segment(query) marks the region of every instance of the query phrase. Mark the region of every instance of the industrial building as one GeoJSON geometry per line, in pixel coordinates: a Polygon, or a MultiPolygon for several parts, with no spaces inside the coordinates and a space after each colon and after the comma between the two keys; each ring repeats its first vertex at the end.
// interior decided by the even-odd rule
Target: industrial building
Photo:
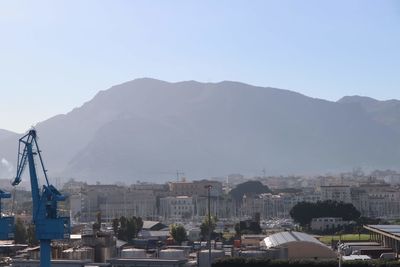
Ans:
{"type": "Polygon", "coordinates": [[[260,242],[260,247],[265,250],[274,251],[274,258],[283,259],[332,259],[337,257],[336,253],[329,247],[319,241],[315,238],[307,234],[299,232],[291,231],[284,231],[286,232],[281,232],[270,235],[260,242]]]}
{"type": "Polygon", "coordinates": [[[396,254],[397,258],[400,250],[400,225],[364,225],[364,228],[370,231],[370,240],[376,242],[380,243],[382,247],[389,248],[396,254]]]}

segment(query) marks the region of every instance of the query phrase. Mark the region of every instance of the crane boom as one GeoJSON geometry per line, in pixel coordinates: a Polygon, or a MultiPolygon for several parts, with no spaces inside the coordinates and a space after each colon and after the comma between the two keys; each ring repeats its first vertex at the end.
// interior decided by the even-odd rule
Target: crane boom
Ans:
{"type": "Polygon", "coordinates": [[[17,185],[22,181],[22,175],[25,169],[28,164],[31,187],[32,201],[32,216],[35,227],[35,234],[37,239],[40,240],[40,267],[50,267],[51,263],[51,240],[69,238],[70,230],[70,217],[58,217],[58,202],[67,199],[54,186],[50,184],[47,176],[47,172],[45,168],[37,140],[36,130],[32,129],[25,135],[19,139],[17,173],[15,178],[12,183],[13,187],[17,185]],[[41,169],[45,178],[45,183],[40,190],[35,161],[37,155],[39,159],[41,169]]]}
{"type": "Polygon", "coordinates": [[[7,216],[3,216],[2,211],[1,200],[4,199],[11,198],[11,194],[2,190],[0,190],[0,240],[4,240],[13,239],[14,237],[14,217],[7,216]]]}

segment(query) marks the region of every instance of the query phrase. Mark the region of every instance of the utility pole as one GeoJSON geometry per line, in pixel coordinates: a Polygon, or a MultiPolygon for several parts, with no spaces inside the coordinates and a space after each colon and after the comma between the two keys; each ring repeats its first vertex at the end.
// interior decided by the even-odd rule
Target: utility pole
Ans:
{"type": "Polygon", "coordinates": [[[212,187],[213,186],[209,185],[204,186],[207,188],[208,192],[208,243],[209,255],[209,259],[208,261],[209,265],[207,266],[211,267],[211,213],[210,196],[211,198],[210,193],[212,187]]]}
{"type": "Polygon", "coordinates": [[[337,243],[338,257],[339,257],[338,262],[338,267],[342,267],[342,258],[340,244],[341,246],[341,237],[339,237],[339,242],[337,243]]]}

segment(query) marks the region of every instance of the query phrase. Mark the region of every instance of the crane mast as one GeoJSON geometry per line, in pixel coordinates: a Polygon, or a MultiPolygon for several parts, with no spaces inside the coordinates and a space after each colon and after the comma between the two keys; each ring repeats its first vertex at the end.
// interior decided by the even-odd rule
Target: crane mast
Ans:
{"type": "Polygon", "coordinates": [[[25,135],[19,139],[18,158],[17,173],[15,178],[12,183],[13,187],[17,185],[22,181],[22,175],[25,169],[28,164],[31,187],[32,201],[32,219],[35,226],[35,233],[36,237],[40,242],[40,267],[50,267],[51,263],[51,240],[53,240],[69,238],[70,232],[70,217],[62,217],[58,215],[58,202],[63,201],[67,198],[59,192],[54,186],[50,184],[47,175],[47,171],[45,168],[37,140],[36,130],[32,129],[25,135]],[[40,189],[35,162],[35,157],[39,157],[40,167],[45,179],[44,185],[40,189]]]}
{"type": "Polygon", "coordinates": [[[11,198],[11,194],[2,190],[0,190],[0,240],[4,240],[13,239],[14,237],[14,217],[7,216],[3,216],[2,212],[2,208],[1,201],[3,199],[11,198]]]}

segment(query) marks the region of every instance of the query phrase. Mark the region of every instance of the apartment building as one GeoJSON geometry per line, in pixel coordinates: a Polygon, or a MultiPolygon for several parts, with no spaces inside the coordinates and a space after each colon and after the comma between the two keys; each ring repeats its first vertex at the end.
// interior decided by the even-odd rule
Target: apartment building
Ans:
{"type": "Polygon", "coordinates": [[[193,198],[188,196],[170,196],[166,197],[160,198],[160,216],[165,219],[187,219],[191,218],[194,214],[194,207],[193,198]]]}
{"type": "Polygon", "coordinates": [[[208,195],[208,191],[207,186],[211,185],[210,193],[211,197],[218,197],[222,196],[223,192],[223,187],[221,182],[216,181],[204,180],[198,181],[189,181],[169,182],[169,189],[171,196],[203,196],[203,197],[208,195]]]}
{"type": "Polygon", "coordinates": [[[321,200],[323,201],[328,200],[333,200],[339,202],[351,203],[351,187],[346,185],[330,185],[326,186],[320,186],[319,188],[321,196],[321,200]]]}

